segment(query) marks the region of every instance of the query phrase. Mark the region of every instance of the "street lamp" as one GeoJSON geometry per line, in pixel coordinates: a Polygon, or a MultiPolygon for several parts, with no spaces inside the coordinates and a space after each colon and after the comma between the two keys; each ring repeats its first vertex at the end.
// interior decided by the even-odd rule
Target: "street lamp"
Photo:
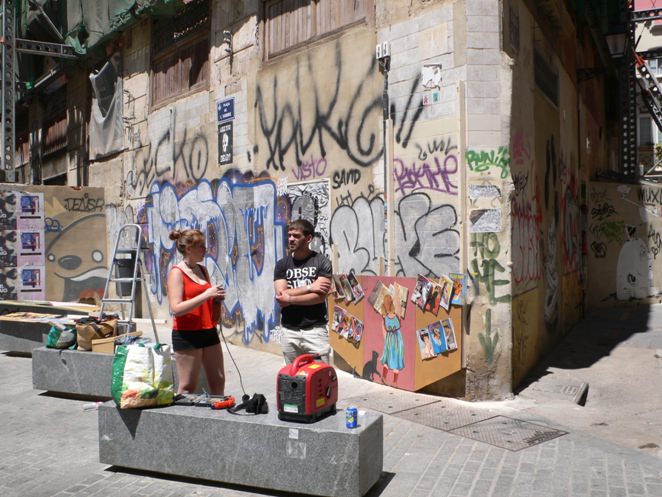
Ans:
{"type": "Polygon", "coordinates": [[[612,58],[619,58],[625,55],[627,36],[626,32],[616,32],[614,33],[608,33],[605,37],[609,52],[612,58]]]}

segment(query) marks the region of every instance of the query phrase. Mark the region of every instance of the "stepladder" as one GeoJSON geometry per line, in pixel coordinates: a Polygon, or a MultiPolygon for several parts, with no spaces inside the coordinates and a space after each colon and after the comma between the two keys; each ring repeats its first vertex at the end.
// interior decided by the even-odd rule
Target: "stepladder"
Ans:
{"type": "MultiPolygon", "coordinates": [[[[125,224],[120,227],[115,242],[108,274],[100,307],[100,315],[108,314],[112,306],[114,314],[119,307],[117,326],[118,334],[134,332],[136,328],[135,318],[136,306],[136,301],[138,294],[138,283],[142,284],[140,288],[145,291],[147,287],[145,283],[143,257],[147,247],[141,226],[137,224],[125,224]]],[[[159,339],[149,298],[145,298],[145,300],[155,339],[158,344],[159,339]]]]}

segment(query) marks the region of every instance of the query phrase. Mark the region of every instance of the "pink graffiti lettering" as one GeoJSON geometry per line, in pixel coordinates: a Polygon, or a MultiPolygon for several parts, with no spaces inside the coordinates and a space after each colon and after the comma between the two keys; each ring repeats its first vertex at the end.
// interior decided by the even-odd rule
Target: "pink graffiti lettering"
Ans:
{"type": "Polygon", "coordinates": [[[513,201],[512,205],[513,225],[512,245],[513,249],[513,261],[512,272],[514,282],[519,285],[534,281],[542,280],[542,270],[540,257],[541,247],[542,217],[534,198],[533,202],[518,200],[513,201]]]}
{"type": "Polygon", "coordinates": [[[294,177],[299,181],[324,177],[327,167],[327,162],[325,158],[315,159],[314,157],[307,160],[303,160],[299,166],[293,170],[294,177]]]}
{"type": "Polygon", "coordinates": [[[512,142],[512,158],[514,163],[521,166],[527,161],[531,160],[532,156],[529,148],[525,140],[524,134],[520,130],[513,135],[512,142]]]}
{"type": "Polygon", "coordinates": [[[448,193],[452,195],[457,195],[458,191],[457,185],[451,180],[451,176],[455,174],[458,170],[458,162],[456,156],[452,155],[448,155],[442,158],[434,156],[427,161],[420,163],[412,162],[412,165],[406,165],[402,159],[394,159],[394,178],[397,182],[396,192],[404,194],[420,190],[430,190],[448,193]]]}

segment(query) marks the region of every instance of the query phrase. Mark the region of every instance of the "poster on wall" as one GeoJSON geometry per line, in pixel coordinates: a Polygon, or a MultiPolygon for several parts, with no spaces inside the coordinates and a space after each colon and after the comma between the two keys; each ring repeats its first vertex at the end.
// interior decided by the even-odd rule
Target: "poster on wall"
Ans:
{"type": "Polygon", "coordinates": [[[16,209],[17,195],[13,192],[0,192],[0,231],[9,230],[15,230],[17,226],[16,219],[16,209]]]}
{"type": "Polygon", "coordinates": [[[332,260],[330,245],[330,233],[329,229],[330,221],[329,179],[288,184],[287,189],[288,200],[291,206],[290,220],[305,219],[312,223],[315,230],[313,240],[310,245],[310,249],[323,254],[332,260]]]}
{"type": "Polygon", "coordinates": [[[17,267],[18,241],[18,232],[15,230],[0,230],[0,267],[17,267]]]}
{"type": "Polygon", "coordinates": [[[19,276],[18,281],[19,285],[18,296],[19,300],[43,300],[45,292],[45,266],[37,266],[27,265],[19,268],[19,276]]]}
{"type": "Polygon", "coordinates": [[[12,267],[10,268],[0,268],[0,300],[16,300],[18,295],[18,282],[17,277],[18,271],[16,267],[12,267]]]}
{"type": "Polygon", "coordinates": [[[16,224],[17,230],[11,238],[15,238],[15,246],[18,250],[15,263],[15,277],[12,281],[15,288],[17,297],[22,300],[43,300],[45,296],[45,246],[44,213],[44,200],[43,193],[37,193],[19,192],[17,196],[16,224]]]}
{"type": "Polygon", "coordinates": [[[219,165],[227,165],[232,164],[233,160],[233,121],[221,123],[218,124],[218,161],[219,165]]]}
{"type": "Polygon", "coordinates": [[[44,226],[44,216],[43,193],[28,193],[22,192],[18,194],[19,202],[16,214],[17,220],[17,227],[20,229],[28,229],[43,230],[44,226]]]}
{"type": "Polygon", "coordinates": [[[44,235],[43,231],[27,230],[21,230],[19,233],[19,265],[29,264],[38,265],[44,265],[44,241],[43,239],[44,235]]]}

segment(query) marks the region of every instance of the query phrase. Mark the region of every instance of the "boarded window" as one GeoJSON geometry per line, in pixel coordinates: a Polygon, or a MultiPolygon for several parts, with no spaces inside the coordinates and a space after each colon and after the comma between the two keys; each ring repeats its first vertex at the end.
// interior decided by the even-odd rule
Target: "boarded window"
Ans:
{"type": "Polygon", "coordinates": [[[357,22],[363,22],[373,18],[374,10],[374,0],[267,0],[264,5],[266,27],[265,34],[266,56],[272,57],[288,49],[319,38],[357,22]]]}
{"type": "Polygon", "coordinates": [[[155,106],[185,94],[207,88],[209,79],[209,12],[208,1],[197,0],[191,3],[181,12],[171,19],[160,19],[153,22],[152,33],[151,105],[155,106]]]}
{"type": "Polygon", "coordinates": [[[15,146],[14,167],[19,167],[28,163],[29,159],[29,135],[27,114],[17,115],[15,125],[15,146]]]}
{"type": "Polygon", "coordinates": [[[42,155],[44,156],[61,150],[66,148],[68,143],[67,122],[66,95],[66,86],[48,96],[44,122],[42,128],[42,155]]]}
{"type": "Polygon", "coordinates": [[[534,76],[536,84],[543,94],[556,106],[558,106],[559,100],[559,78],[558,71],[551,62],[550,62],[541,54],[536,50],[534,53],[534,76]]]}

